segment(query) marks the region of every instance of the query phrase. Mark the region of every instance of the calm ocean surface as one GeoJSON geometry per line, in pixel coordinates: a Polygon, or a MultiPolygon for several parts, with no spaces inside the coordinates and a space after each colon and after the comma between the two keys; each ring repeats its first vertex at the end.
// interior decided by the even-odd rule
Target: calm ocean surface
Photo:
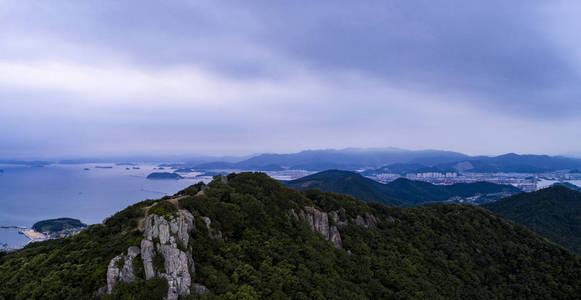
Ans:
{"type": "MultiPolygon", "coordinates": [[[[87,224],[101,223],[105,218],[130,205],[146,199],[157,199],[167,194],[172,194],[200,180],[196,179],[168,180],[149,180],[144,178],[154,170],[155,165],[139,165],[139,170],[131,169],[126,171],[126,166],[116,166],[112,164],[84,164],[82,165],[53,165],[39,168],[4,165],[0,167],[4,172],[0,174],[0,225],[13,225],[30,227],[36,222],[42,220],[61,217],[69,217],[76,218],[87,224]],[[95,166],[113,166],[113,168],[95,168],[95,166]]],[[[7,243],[11,246],[17,246],[25,244],[28,239],[13,229],[0,229],[0,249],[3,243],[7,243]]]]}

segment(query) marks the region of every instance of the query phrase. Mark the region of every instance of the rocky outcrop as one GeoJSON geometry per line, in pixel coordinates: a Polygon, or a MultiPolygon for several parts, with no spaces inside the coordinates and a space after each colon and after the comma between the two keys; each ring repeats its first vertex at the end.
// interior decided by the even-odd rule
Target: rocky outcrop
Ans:
{"type": "Polygon", "coordinates": [[[202,216],[201,218],[204,223],[205,223],[206,227],[208,230],[208,234],[211,239],[222,239],[222,234],[220,230],[212,228],[211,225],[211,219],[208,217],[202,216]]]}
{"type": "Polygon", "coordinates": [[[191,248],[187,250],[189,239],[189,233],[194,229],[194,218],[192,214],[185,210],[179,210],[177,214],[166,217],[155,215],[149,215],[145,222],[144,240],[141,241],[142,249],[142,255],[146,279],[156,276],[167,279],[168,285],[168,300],[176,299],[181,295],[190,295],[191,280],[190,265],[194,271],[191,248]],[[153,262],[156,255],[160,255],[163,260],[163,270],[156,270],[153,262]]]}
{"type": "Polygon", "coordinates": [[[377,228],[377,224],[381,221],[378,218],[373,215],[369,213],[365,213],[365,217],[358,215],[354,220],[354,221],[357,225],[362,226],[366,228],[377,228]]]}
{"type": "Polygon", "coordinates": [[[145,279],[150,279],[154,277],[155,277],[155,271],[153,267],[153,259],[155,255],[154,249],[154,245],[152,241],[147,239],[143,239],[141,242],[141,256],[143,263],[145,275],[145,279]]]}
{"type": "Polygon", "coordinates": [[[164,217],[156,215],[149,215],[145,221],[145,226],[144,235],[147,240],[152,240],[158,238],[161,244],[167,244],[169,241],[172,234],[185,246],[187,246],[189,241],[189,233],[194,227],[193,223],[194,219],[193,215],[188,210],[179,210],[176,215],[170,215],[167,219],[164,217]]]}
{"type": "Polygon", "coordinates": [[[110,262],[107,269],[107,285],[106,292],[107,294],[111,294],[114,287],[118,280],[120,271],[119,264],[119,263],[122,259],[122,255],[121,255],[114,257],[110,262]]]}
{"type": "Polygon", "coordinates": [[[107,285],[105,289],[105,294],[111,294],[116,283],[120,281],[131,282],[135,279],[135,272],[133,266],[133,260],[140,254],[143,264],[146,280],[155,277],[165,278],[168,283],[168,300],[176,300],[180,296],[189,295],[192,284],[190,271],[195,271],[192,249],[189,245],[189,234],[194,228],[194,217],[189,211],[179,210],[178,212],[166,217],[153,214],[147,216],[145,221],[144,238],[138,248],[134,246],[129,248],[126,255],[118,255],[110,261],[107,272],[107,285]],[[155,261],[163,262],[163,266],[156,265],[155,261]]]}
{"type": "Polygon", "coordinates": [[[289,214],[289,215],[297,217],[299,219],[304,220],[308,222],[312,230],[321,233],[326,239],[330,241],[338,248],[342,248],[342,240],[338,228],[334,225],[329,226],[329,217],[327,213],[310,206],[307,206],[297,214],[293,209],[289,214]]]}
{"type": "Polygon", "coordinates": [[[333,211],[329,212],[330,217],[331,216],[334,223],[338,228],[342,228],[348,224],[347,220],[345,218],[345,210],[346,209],[342,208],[338,211],[333,211]]]}
{"type": "MultiPolygon", "coordinates": [[[[312,230],[321,233],[326,239],[330,241],[338,248],[342,248],[342,240],[339,230],[348,224],[348,220],[344,207],[336,211],[331,211],[328,213],[321,211],[311,206],[307,206],[297,213],[293,208],[288,211],[288,217],[297,219],[304,220],[309,224],[312,230]]],[[[381,220],[369,213],[365,213],[364,216],[359,215],[355,218],[349,219],[357,225],[372,229],[377,227],[381,220]]],[[[396,223],[398,220],[390,216],[385,221],[389,223],[396,223]]]]}
{"type": "Polygon", "coordinates": [[[157,243],[157,252],[164,258],[164,272],[159,271],[158,276],[167,280],[168,284],[168,299],[177,299],[179,295],[190,295],[191,275],[189,272],[188,263],[192,258],[188,258],[188,254],[181,250],[174,247],[174,245],[168,244],[165,245],[157,243]]]}
{"type": "Polygon", "coordinates": [[[206,286],[199,284],[194,284],[192,288],[193,292],[199,295],[202,295],[209,292],[210,291],[206,286]]]}
{"type": "Polygon", "coordinates": [[[140,253],[140,247],[133,246],[128,248],[127,255],[122,254],[117,256],[111,260],[108,266],[107,273],[107,282],[106,293],[110,295],[115,285],[118,281],[122,281],[128,283],[134,281],[136,277],[133,265],[133,261],[140,253]]]}

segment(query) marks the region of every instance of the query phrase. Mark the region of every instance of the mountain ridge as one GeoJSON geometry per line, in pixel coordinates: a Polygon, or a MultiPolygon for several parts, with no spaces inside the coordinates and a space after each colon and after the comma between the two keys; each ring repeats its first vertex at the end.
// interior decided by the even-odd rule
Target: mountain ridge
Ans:
{"type": "Polygon", "coordinates": [[[290,181],[283,181],[284,185],[301,190],[316,188],[326,192],[331,192],[347,194],[365,201],[376,201],[388,205],[399,205],[408,206],[419,205],[425,203],[446,201],[454,197],[459,197],[464,198],[476,196],[478,194],[486,194],[502,193],[497,198],[503,195],[515,194],[521,192],[518,188],[507,185],[499,185],[487,182],[465,183],[459,183],[451,185],[435,185],[430,183],[419,181],[414,181],[403,178],[399,178],[387,184],[383,184],[364,177],[360,174],[355,172],[339,170],[327,170],[290,181]]]}
{"type": "Polygon", "coordinates": [[[116,298],[157,299],[177,295],[172,291],[178,291],[183,299],[198,299],[197,292],[216,299],[301,298],[342,298],[363,299],[424,297],[429,298],[509,298],[524,294],[529,298],[570,298],[581,293],[581,258],[533,233],[522,226],[505,220],[478,206],[442,204],[409,208],[389,207],[376,203],[366,203],[348,196],[312,190],[302,192],[288,188],[262,173],[241,173],[217,177],[206,186],[202,183],[190,187],[173,196],[139,202],[73,237],[31,244],[21,250],[0,256],[0,298],[83,299],[97,297],[104,299],[116,298]],[[163,223],[178,219],[183,210],[185,224],[191,222],[183,232],[171,225],[165,232],[163,223]],[[333,227],[340,236],[340,245],[329,238],[333,227]],[[111,295],[100,296],[104,286],[111,286],[111,295]],[[165,264],[185,255],[180,264],[165,264]],[[169,274],[177,267],[183,276],[169,274]],[[153,271],[161,275],[145,279],[153,271]],[[140,226],[149,219],[150,225],[140,226]],[[191,253],[191,264],[186,258],[191,253]]]}
{"type": "Polygon", "coordinates": [[[496,214],[507,219],[523,225],[535,232],[571,250],[581,254],[581,192],[569,188],[563,185],[555,185],[532,193],[524,193],[482,205],[484,207],[496,214]]]}
{"type": "Polygon", "coordinates": [[[279,154],[274,153],[260,154],[238,162],[225,162],[217,161],[191,165],[188,166],[203,170],[210,169],[248,170],[273,171],[284,169],[302,169],[310,171],[320,171],[328,169],[358,170],[363,169],[371,170],[385,168],[395,164],[417,165],[417,168],[408,170],[412,172],[422,168],[436,168],[433,170],[450,171],[465,171],[479,173],[511,172],[524,173],[534,173],[581,168],[581,159],[558,156],[508,153],[496,156],[471,156],[456,152],[440,150],[406,150],[394,148],[374,148],[370,149],[349,148],[337,150],[333,149],[317,150],[305,150],[297,153],[279,154]],[[469,165],[468,169],[456,167],[458,164],[469,165]]]}

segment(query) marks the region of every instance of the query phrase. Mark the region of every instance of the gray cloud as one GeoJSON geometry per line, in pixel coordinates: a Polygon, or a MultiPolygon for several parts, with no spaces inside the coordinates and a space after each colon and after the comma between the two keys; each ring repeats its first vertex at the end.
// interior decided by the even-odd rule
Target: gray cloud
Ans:
{"type": "Polygon", "coordinates": [[[72,155],[82,153],[203,153],[229,154],[355,146],[395,146],[413,148],[441,148],[478,153],[496,153],[509,151],[563,153],[581,147],[578,129],[581,124],[580,43],[575,41],[576,12],[581,7],[567,2],[499,1],[377,1],[340,3],[333,1],[299,2],[134,1],[104,2],[54,1],[47,3],[27,1],[3,1],[0,13],[0,94],[1,156],[28,155],[72,155]]]}

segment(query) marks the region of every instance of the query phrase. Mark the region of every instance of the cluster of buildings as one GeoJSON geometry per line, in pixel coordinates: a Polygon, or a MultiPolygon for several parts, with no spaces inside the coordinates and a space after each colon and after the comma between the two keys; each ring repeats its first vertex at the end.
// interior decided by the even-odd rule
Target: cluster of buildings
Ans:
{"type": "Polygon", "coordinates": [[[427,182],[434,184],[446,185],[458,183],[470,183],[484,181],[499,184],[506,184],[515,186],[524,191],[528,192],[537,190],[537,186],[538,176],[535,174],[511,173],[468,173],[446,172],[426,172],[422,173],[409,173],[404,175],[389,173],[374,174],[366,177],[382,183],[388,183],[398,178],[403,177],[411,180],[415,180],[427,182]]]}

